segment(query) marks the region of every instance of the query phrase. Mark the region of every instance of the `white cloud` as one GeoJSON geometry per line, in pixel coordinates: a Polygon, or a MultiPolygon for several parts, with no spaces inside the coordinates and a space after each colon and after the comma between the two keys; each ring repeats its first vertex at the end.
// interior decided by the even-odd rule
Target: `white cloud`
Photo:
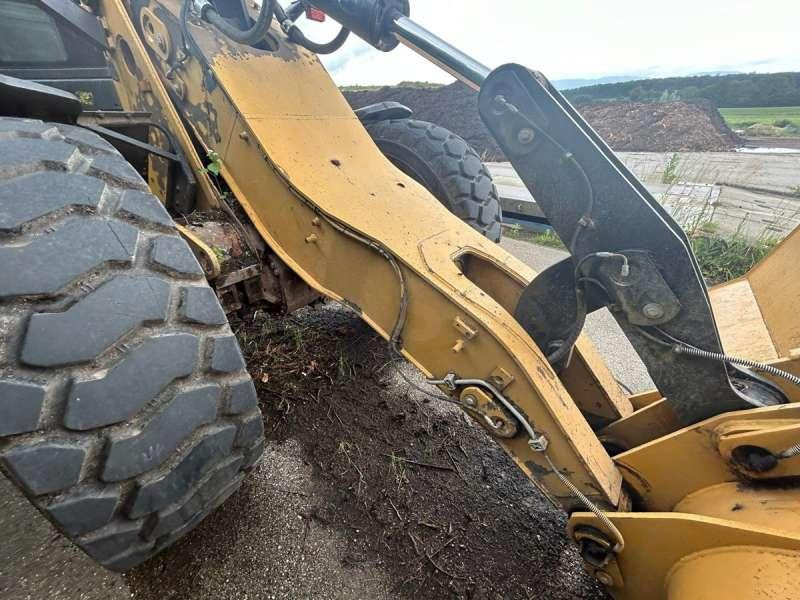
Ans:
{"type": "MultiPolygon", "coordinates": [[[[633,0],[567,0],[560,2],[533,0],[412,0],[412,18],[490,67],[509,62],[518,62],[542,71],[552,79],[600,76],[614,74],[645,73],[654,76],[725,70],[768,72],[782,70],[797,70],[800,66],[800,46],[797,42],[797,25],[800,14],[796,0],[672,0],[668,2],[633,0]]],[[[394,84],[404,80],[451,81],[450,77],[404,47],[387,54],[372,49],[359,39],[351,39],[340,52],[323,60],[339,84],[394,84]]],[[[303,25],[317,40],[335,35],[336,24],[303,25]]]]}

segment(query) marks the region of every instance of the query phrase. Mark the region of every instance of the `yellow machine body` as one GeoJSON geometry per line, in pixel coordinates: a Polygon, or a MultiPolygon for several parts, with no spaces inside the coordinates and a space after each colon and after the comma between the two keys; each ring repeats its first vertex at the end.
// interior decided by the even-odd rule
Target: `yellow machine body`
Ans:
{"type": "MultiPolygon", "coordinates": [[[[179,21],[180,1],[160,0],[134,11],[121,0],[100,0],[124,109],[149,112],[174,134],[198,179],[198,209],[218,207],[228,189],[266,245],[312,289],[353,309],[425,374],[438,379],[450,374],[490,381],[545,441],[546,448],[533,449],[526,435],[508,436],[470,411],[536,485],[571,514],[569,534],[585,548],[607,548],[600,558],[587,560],[587,567],[619,598],[792,598],[800,556],[800,493],[786,482],[800,474],[800,455],[780,461],[773,470],[757,474],[746,470],[733,458],[741,445],[754,445],[778,454],[800,441],[800,404],[723,414],[686,428],[680,427],[668,404],[657,392],[626,398],[591,342],[581,336],[571,366],[559,376],[513,315],[520,294],[536,273],[449,213],[424,188],[391,165],[378,150],[315,55],[287,41],[278,28],[267,37],[269,49],[259,50],[233,43],[207,24],[188,23],[202,56],[190,54],[170,35],[179,21]],[[203,151],[220,165],[220,181],[212,181],[204,167],[203,151]],[[606,520],[586,510],[576,490],[605,512],[606,520]],[[600,431],[592,430],[587,417],[610,423],[600,431]],[[612,457],[603,443],[609,442],[626,450],[612,457]]],[[[796,233],[746,278],[715,289],[711,294],[726,349],[800,373],[800,321],[796,314],[799,281],[788,276],[800,251],[800,236],[796,233]]],[[[155,158],[149,183],[157,194],[164,189],[155,158]]],[[[487,396],[486,409],[504,414],[487,396]]],[[[798,391],[783,387],[793,401],[799,400],[798,391]]],[[[204,252],[202,240],[190,241],[197,252],[204,252]]]]}

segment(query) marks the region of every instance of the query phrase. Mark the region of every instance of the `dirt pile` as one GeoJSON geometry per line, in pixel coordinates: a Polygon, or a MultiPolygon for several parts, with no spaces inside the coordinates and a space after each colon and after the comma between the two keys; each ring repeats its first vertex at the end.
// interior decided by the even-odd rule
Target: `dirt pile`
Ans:
{"type": "MultiPolygon", "coordinates": [[[[344,570],[369,565],[386,573],[392,589],[385,597],[393,599],[523,600],[529,598],[603,600],[609,598],[583,569],[576,549],[565,537],[565,516],[545,499],[485,432],[449,404],[435,401],[410,387],[396,369],[413,378],[413,370],[390,353],[386,343],[352,313],[332,304],[316,309],[304,309],[291,316],[279,317],[257,313],[233,324],[259,392],[269,442],[298,446],[313,474],[314,490],[296,490],[291,481],[277,483],[315,503],[293,519],[303,518],[308,531],[324,528],[337,531],[346,544],[338,558],[344,570]]],[[[191,592],[165,596],[165,590],[186,588],[184,582],[212,577],[214,567],[197,565],[224,563],[230,548],[215,546],[211,540],[228,539],[254,509],[248,506],[256,496],[249,478],[242,491],[180,543],[140,568],[130,578],[136,597],[142,600],[188,600],[197,597],[191,592]],[[207,552],[208,563],[197,563],[196,555],[207,552]]],[[[295,598],[267,588],[251,589],[254,598],[295,598]]],[[[236,543],[268,547],[275,542],[264,534],[257,539],[239,539],[236,543]]],[[[360,598],[333,590],[326,598],[360,598]]],[[[234,564],[237,574],[249,564],[234,564]]]]}
{"type": "Polygon", "coordinates": [[[284,319],[259,316],[244,321],[236,330],[260,393],[269,438],[276,440],[295,439],[303,448],[325,498],[308,516],[316,525],[338,528],[351,543],[342,563],[376,563],[389,571],[398,598],[492,600],[496,598],[601,599],[607,597],[584,571],[576,550],[564,536],[565,518],[533,486],[483,430],[450,405],[432,400],[408,386],[396,369],[401,368],[406,377],[414,377],[414,371],[390,352],[386,343],[353,314],[332,303],[321,309],[308,309],[284,319]]]}
{"type": "MultiPolygon", "coordinates": [[[[726,124],[717,110],[707,101],[689,103],[685,102],[655,103],[613,102],[578,106],[579,110],[592,126],[616,151],[647,151],[662,152],[685,151],[730,151],[738,145],[738,138],[726,124]]],[[[345,96],[355,109],[374,103],[391,100],[399,102],[414,110],[416,118],[436,123],[453,131],[465,139],[488,161],[505,161],[504,155],[483,124],[478,113],[476,93],[459,82],[447,86],[433,89],[421,89],[409,87],[386,87],[372,91],[345,92],[345,96]]]]}
{"type": "Polygon", "coordinates": [[[578,109],[584,117],[613,149],[619,151],[651,151],[655,152],[692,151],[728,151],[737,147],[737,137],[725,123],[718,111],[708,101],[698,102],[641,103],[627,102],[602,103],[579,106],[578,109]]]}

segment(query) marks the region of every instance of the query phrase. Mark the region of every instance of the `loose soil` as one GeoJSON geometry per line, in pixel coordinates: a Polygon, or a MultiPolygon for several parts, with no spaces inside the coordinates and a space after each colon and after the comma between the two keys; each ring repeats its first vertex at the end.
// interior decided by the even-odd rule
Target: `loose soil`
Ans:
{"type": "MultiPolygon", "coordinates": [[[[583,571],[577,551],[565,537],[565,516],[537,491],[485,432],[451,405],[433,400],[406,384],[397,371],[416,377],[359,318],[343,308],[330,304],[283,317],[254,313],[233,324],[258,387],[268,439],[274,444],[299,445],[311,469],[316,503],[302,517],[314,526],[336,529],[347,547],[338,557],[343,569],[373,564],[387,572],[393,586],[389,597],[423,599],[455,598],[489,600],[544,598],[552,600],[608,598],[594,580],[583,571]]],[[[151,600],[184,597],[164,594],[164,590],[185,589],[185,582],[198,578],[192,550],[215,538],[210,532],[224,528],[214,522],[232,517],[213,515],[183,541],[128,577],[136,598],[151,600]]],[[[247,519],[248,505],[240,499],[256,496],[249,478],[240,493],[218,512],[223,513],[233,501],[235,517],[247,519]]],[[[267,589],[253,590],[250,598],[284,597],[267,589]]]]}
{"type": "MultiPolygon", "coordinates": [[[[593,128],[617,151],[643,151],[662,152],[691,151],[729,151],[739,145],[740,140],[726,124],[716,108],[707,101],[656,103],[613,102],[585,105],[577,107],[593,128]]],[[[505,161],[505,156],[483,124],[478,113],[476,93],[460,82],[432,89],[405,87],[386,87],[372,91],[345,92],[345,96],[355,109],[374,103],[393,100],[404,104],[413,110],[416,118],[438,124],[458,134],[471,144],[486,161],[505,161]]]]}
{"type": "Polygon", "coordinates": [[[733,150],[741,142],[725,123],[718,110],[708,101],[691,102],[645,103],[624,102],[602,103],[581,106],[577,107],[582,115],[613,149],[619,151],[641,151],[660,152],[697,151],[708,152],[733,150]]]}

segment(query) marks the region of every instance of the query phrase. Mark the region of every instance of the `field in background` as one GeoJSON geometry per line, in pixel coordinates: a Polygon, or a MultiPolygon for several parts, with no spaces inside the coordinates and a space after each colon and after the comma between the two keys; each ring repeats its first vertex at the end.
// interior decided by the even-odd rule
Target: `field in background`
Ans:
{"type": "Polygon", "coordinates": [[[800,106],[793,107],[765,107],[743,108],[720,108],[719,110],[725,120],[730,127],[736,129],[742,129],[754,124],[777,125],[777,122],[789,121],[796,127],[800,128],[800,106]]]}

